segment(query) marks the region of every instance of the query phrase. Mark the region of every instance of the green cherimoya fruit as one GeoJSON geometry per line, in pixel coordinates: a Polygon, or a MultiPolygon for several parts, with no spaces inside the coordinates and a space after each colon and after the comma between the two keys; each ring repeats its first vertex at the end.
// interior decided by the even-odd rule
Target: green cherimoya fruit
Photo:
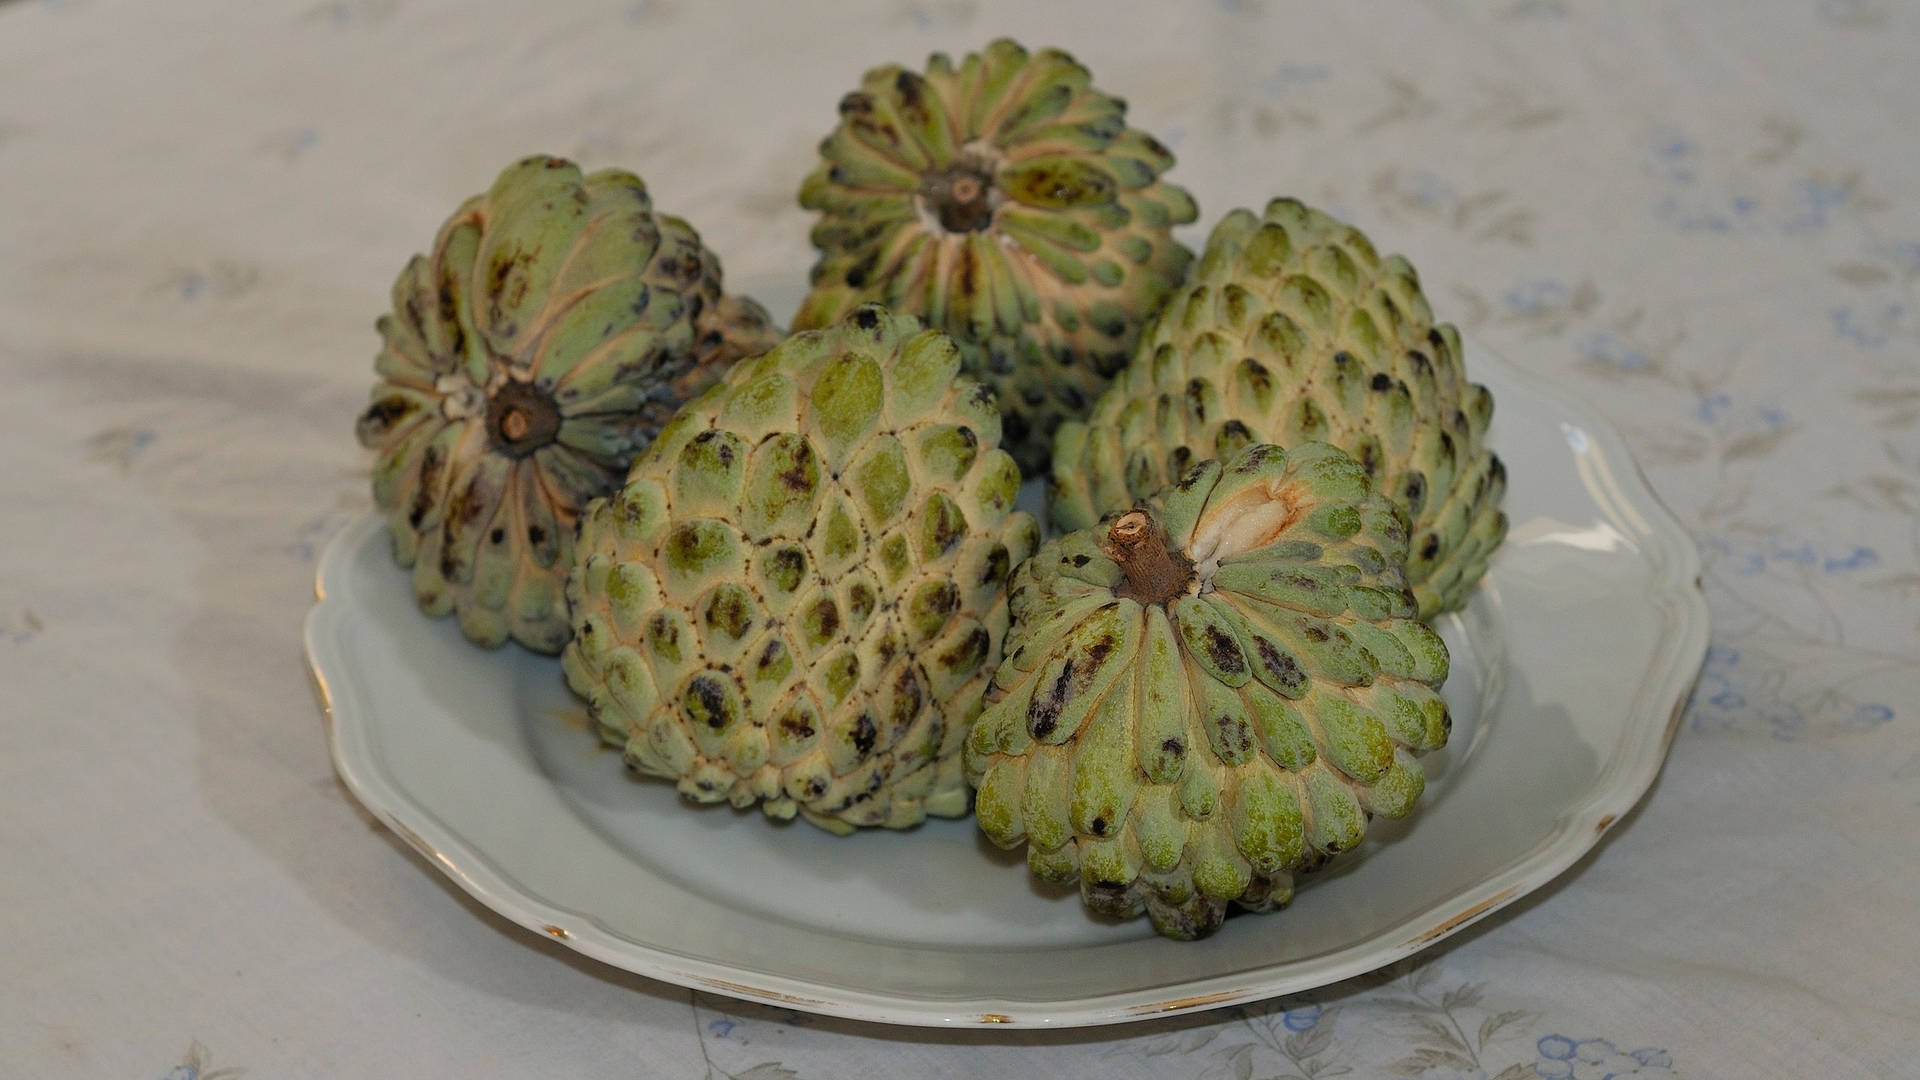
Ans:
{"type": "Polygon", "coordinates": [[[821,145],[822,160],[800,189],[801,205],[822,212],[811,238],[822,253],[812,273],[813,289],[795,318],[796,329],[827,325],[861,302],[880,302],[949,332],[961,346],[968,371],[994,387],[1003,409],[1007,447],[1027,471],[1044,470],[1052,432],[1062,418],[1082,416],[1130,356],[1143,322],[1179,283],[1192,255],[1171,237],[1171,227],[1194,221],[1197,207],[1185,190],[1158,179],[1174,158],[1159,142],[1125,123],[1125,103],[1091,88],[1089,71],[1058,49],[1033,53],[1002,39],[955,66],[945,54],[933,54],[923,75],[892,64],[874,69],[840,102],[841,124],[821,145]]]}
{"type": "Polygon", "coordinates": [[[1451,324],[1436,325],[1413,268],[1401,256],[1380,257],[1362,233],[1292,199],[1271,201],[1262,217],[1238,209],[1216,227],[1185,288],[1169,301],[1143,336],[1134,360],[1082,423],[1068,423],[1057,432],[1051,486],[1054,519],[1062,529],[1082,528],[1179,478],[1195,460],[1225,457],[1251,443],[1333,442],[1359,459],[1377,490],[1395,501],[1412,523],[1407,574],[1423,618],[1461,605],[1505,534],[1505,468],[1485,442],[1494,402],[1485,387],[1467,382],[1459,335],[1451,324]]]}
{"type": "Polygon", "coordinates": [[[430,255],[413,257],[392,288],[393,311],[376,324],[385,342],[375,364],[380,379],[356,428],[361,443],[377,452],[372,493],[388,521],[395,559],[411,570],[420,607],[436,617],[453,610],[468,638],[490,647],[512,638],[537,651],[557,652],[570,634],[563,592],[577,519],[587,500],[616,488],[633,456],[684,400],[704,389],[740,356],[769,349],[779,337],[759,304],[722,294],[720,264],[685,221],[655,212],[641,179],[614,169],[586,175],[562,159],[532,156],[505,169],[488,192],[467,201],[441,228],[430,255]]]}
{"type": "Polygon", "coordinates": [[[562,657],[569,682],[587,700],[600,732],[638,773],[671,778],[689,800],[760,806],[775,819],[797,814],[835,833],[861,826],[908,827],[932,815],[963,816],[969,796],[958,753],[999,659],[1008,622],[1005,580],[1038,542],[1038,523],[1013,507],[1021,474],[999,445],[1000,419],[991,391],[961,374],[957,349],[946,335],[868,304],[830,328],[796,334],[765,355],[738,365],[714,390],[688,404],[636,461],[623,492],[593,503],[581,525],[579,565],[567,583],[575,636],[562,657]]]}
{"type": "Polygon", "coordinates": [[[1309,442],[1290,451],[1255,443],[1222,462],[1205,461],[1140,506],[1046,543],[1011,579],[1008,651],[965,747],[981,830],[1002,848],[1026,844],[1030,868],[1043,878],[1080,887],[1085,904],[1103,914],[1132,918],[1144,909],[1160,934],[1192,940],[1218,928],[1230,902],[1264,912],[1292,898],[1293,875],[1359,843],[1370,815],[1405,816],[1425,786],[1416,755],[1444,745],[1452,724],[1439,690],[1449,659],[1440,637],[1418,619],[1401,571],[1407,537],[1404,519],[1386,499],[1372,494],[1362,466],[1329,444],[1309,442]]]}

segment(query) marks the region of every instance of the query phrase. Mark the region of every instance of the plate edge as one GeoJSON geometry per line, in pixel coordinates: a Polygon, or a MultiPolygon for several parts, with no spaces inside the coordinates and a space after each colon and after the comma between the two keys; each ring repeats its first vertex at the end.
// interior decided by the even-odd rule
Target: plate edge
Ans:
{"type": "MultiPolygon", "coordinates": [[[[1697,546],[1653,487],[1612,423],[1586,402],[1561,396],[1555,384],[1473,341],[1473,350],[1598,435],[1601,463],[1617,458],[1627,466],[1624,484],[1613,481],[1622,495],[1643,495],[1642,522],[1615,522],[1644,540],[1657,542],[1670,573],[1660,594],[1677,640],[1668,663],[1649,672],[1649,686],[1663,688],[1655,697],[1674,699],[1658,736],[1628,763],[1618,786],[1587,802],[1575,819],[1525,856],[1513,870],[1463,892],[1435,918],[1417,921],[1428,928],[1403,936],[1414,919],[1371,936],[1375,940],[1398,936],[1401,943],[1292,979],[1248,979],[1225,976],[1185,986],[1180,997],[1160,999],[1147,991],[1081,1001],[1077,1008],[993,999],[922,1003],[903,1010],[900,998],[870,998],[857,991],[762,975],[761,986],[721,977],[750,974],[717,964],[713,973],[644,961],[661,953],[653,947],[605,933],[568,930],[548,914],[567,920],[570,914],[552,905],[510,897],[497,883],[482,881],[390,808],[410,802],[349,761],[348,735],[365,740],[365,727],[352,709],[342,710],[326,679],[319,641],[327,611],[339,602],[339,589],[329,590],[328,581],[369,532],[386,524],[371,510],[330,539],[316,567],[315,601],[303,621],[304,659],[318,699],[336,773],[367,810],[476,899],[508,920],[612,966],[691,989],[702,989],[856,1020],[919,1027],[1088,1027],[1231,1006],[1341,981],[1418,953],[1474,925],[1558,877],[1582,857],[1645,796],[1663,766],[1706,651],[1710,626],[1697,546]]],[[[499,876],[477,852],[475,861],[489,877],[499,876]]]]}

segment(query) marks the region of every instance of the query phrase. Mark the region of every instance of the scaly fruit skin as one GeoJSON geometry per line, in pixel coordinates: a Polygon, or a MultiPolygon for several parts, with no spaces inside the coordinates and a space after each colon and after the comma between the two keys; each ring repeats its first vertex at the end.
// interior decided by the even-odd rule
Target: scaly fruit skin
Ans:
{"type": "Polygon", "coordinates": [[[1444,745],[1452,724],[1438,691],[1448,672],[1447,648],[1416,615],[1401,569],[1407,537],[1404,519],[1387,500],[1371,493],[1362,466],[1332,445],[1309,442],[1290,451],[1255,443],[1222,462],[1207,460],[1137,508],[1049,542],[1012,577],[1008,653],[967,742],[965,758],[981,830],[1002,848],[1026,844],[1029,865],[1041,878],[1079,886],[1089,908],[1123,918],[1146,912],[1161,935],[1199,938],[1219,927],[1230,901],[1263,912],[1292,898],[1293,875],[1359,843],[1370,815],[1404,816],[1425,786],[1415,755],[1444,745]]]}
{"type": "Polygon", "coordinates": [[[1092,89],[1088,71],[1058,49],[1032,53],[1004,38],[955,66],[945,54],[933,54],[923,75],[892,64],[874,69],[840,102],[841,124],[821,145],[822,160],[800,189],[800,205],[822,212],[811,238],[822,254],[812,272],[813,290],[794,319],[796,330],[827,325],[861,302],[877,301],[945,330],[961,344],[968,372],[993,386],[1003,408],[1007,447],[1028,472],[1044,471],[1053,431],[1062,418],[1081,416],[1127,360],[1147,315],[1179,284],[1192,256],[1169,232],[1198,214],[1187,191],[1157,179],[1174,161],[1162,144],[1124,122],[1125,103],[1092,89]]]}
{"type": "Polygon", "coordinates": [[[413,569],[412,584],[421,608],[437,618],[452,610],[469,639],[492,648],[511,638],[536,651],[557,653],[570,634],[563,592],[578,514],[590,498],[614,489],[632,458],[682,401],[706,388],[740,356],[771,348],[779,334],[757,303],[722,294],[720,263],[683,220],[653,212],[644,184],[630,173],[609,170],[586,175],[564,159],[531,156],[505,169],[487,193],[469,200],[442,226],[430,255],[413,257],[392,288],[393,312],[376,323],[385,343],[374,364],[381,378],[357,426],[358,441],[377,452],[372,493],[387,518],[396,561],[413,569]]]}
{"type": "Polygon", "coordinates": [[[1144,334],[1134,360],[1083,422],[1063,425],[1056,435],[1051,490],[1054,521],[1063,529],[1083,528],[1180,477],[1194,460],[1226,457],[1250,443],[1332,442],[1358,457],[1378,491],[1395,500],[1413,524],[1407,573],[1423,618],[1461,606],[1506,532],[1504,466],[1485,444],[1493,403],[1485,387],[1466,381],[1459,335],[1451,324],[1436,325],[1413,268],[1398,255],[1381,258],[1362,233],[1292,199],[1276,199],[1260,218],[1238,209],[1216,226],[1187,286],[1173,297],[1144,334]]]}
{"type": "Polygon", "coordinates": [[[958,351],[947,336],[869,304],[828,329],[797,334],[763,356],[741,363],[713,390],[685,407],[635,463],[624,491],[593,503],[581,525],[579,565],[567,584],[576,636],[562,657],[570,685],[588,701],[601,733],[637,772],[675,779],[683,796],[698,802],[759,803],[771,818],[801,816],[835,833],[861,826],[908,827],[928,815],[963,816],[969,799],[958,752],[1000,655],[1008,622],[1005,579],[1038,543],[1038,523],[1013,507],[1021,476],[1012,458],[997,448],[1001,422],[990,390],[961,374],[958,351]]]}

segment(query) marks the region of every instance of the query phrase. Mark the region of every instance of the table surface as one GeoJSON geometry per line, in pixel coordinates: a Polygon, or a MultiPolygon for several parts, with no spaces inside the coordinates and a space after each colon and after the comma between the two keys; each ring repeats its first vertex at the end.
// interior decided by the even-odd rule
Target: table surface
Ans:
{"type": "Polygon", "coordinates": [[[1276,1077],[1895,1076],[1920,1063],[1920,198],[1920,8],[1893,0],[1607,6],[1536,0],[1339,5],[1228,0],[1194,8],[881,0],[813,7],[628,0],[538,5],[411,0],[177,1],[15,0],[0,18],[0,715],[0,1040],[10,1075],[140,1077],[537,1075],[794,1078],[994,1075],[1276,1077]],[[1293,193],[1349,218],[1418,265],[1440,315],[1600,407],[1702,549],[1714,644],[1663,775],[1641,808],[1554,885],[1412,962],[1296,999],[1127,1027],[1056,1033],[914,1031],[811,1018],[660,985],[577,957],[484,911],[373,822],[334,779],[298,647],[318,548],[370,502],[351,422],[371,383],[372,327],[394,274],[454,205],[516,156],[541,150],[642,172],[661,207],[693,220],[742,288],[793,292],[812,254],[793,194],[840,96],[869,65],[973,48],[1000,34],[1069,48],[1180,156],[1174,173],[1204,209],[1190,244],[1226,209],[1293,193]]]}

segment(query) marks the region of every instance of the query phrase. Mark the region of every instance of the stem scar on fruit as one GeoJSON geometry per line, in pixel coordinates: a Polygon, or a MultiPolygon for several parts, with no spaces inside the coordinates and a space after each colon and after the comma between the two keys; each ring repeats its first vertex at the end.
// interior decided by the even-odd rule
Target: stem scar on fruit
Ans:
{"type": "Polygon", "coordinates": [[[1146,512],[1136,509],[1122,515],[1109,527],[1105,546],[1107,553],[1119,563],[1126,576],[1125,582],[1115,590],[1116,595],[1148,605],[1163,604],[1184,593],[1194,578],[1194,564],[1185,554],[1168,550],[1163,533],[1146,512]]]}

